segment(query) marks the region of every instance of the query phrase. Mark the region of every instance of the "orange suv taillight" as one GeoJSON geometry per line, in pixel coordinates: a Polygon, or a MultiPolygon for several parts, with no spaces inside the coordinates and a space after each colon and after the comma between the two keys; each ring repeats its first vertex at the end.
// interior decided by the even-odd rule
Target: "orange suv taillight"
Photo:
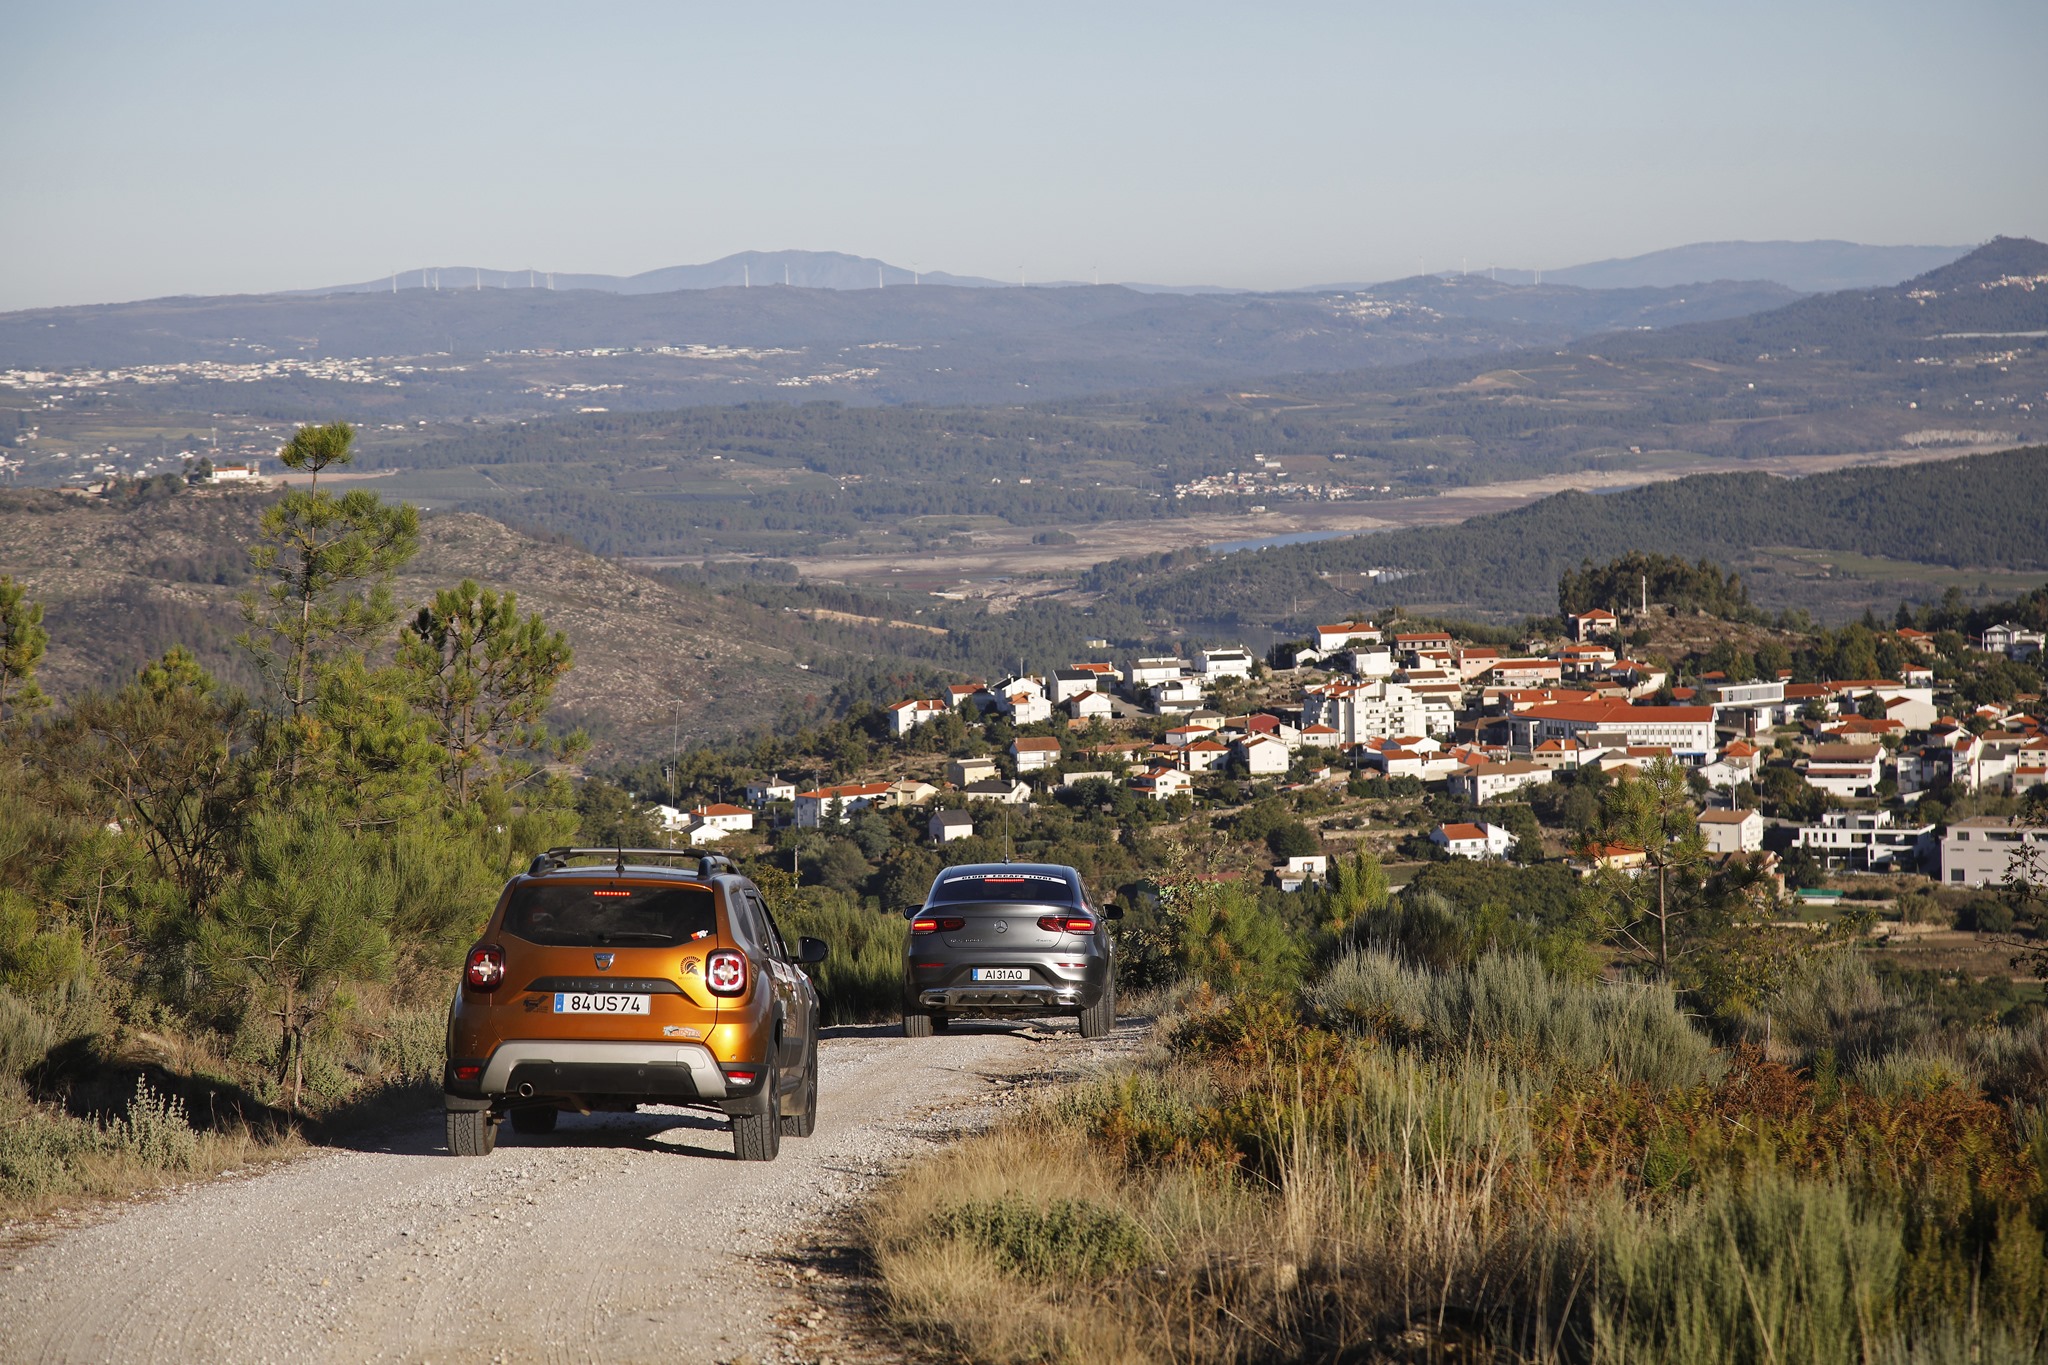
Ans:
{"type": "Polygon", "coordinates": [[[484,991],[494,990],[505,978],[505,959],[503,949],[497,945],[485,945],[473,949],[468,958],[465,970],[465,980],[470,987],[484,991]]]}
{"type": "Polygon", "coordinates": [[[730,997],[744,994],[747,987],[748,964],[744,954],[732,949],[720,949],[711,953],[706,960],[705,971],[706,986],[713,994],[730,997]]]}
{"type": "Polygon", "coordinates": [[[1092,918],[1078,916],[1074,917],[1049,916],[1040,918],[1037,922],[1041,929],[1050,932],[1061,932],[1077,934],[1091,934],[1095,931],[1096,923],[1092,918]]]}
{"type": "Polygon", "coordinates": [[[920,917],[913,920],[911,927],[912,933],[927,933],[939,931],[955,931],[964,927],[964,919],[956,917],[939,918],[935,917],[920,917]]]}

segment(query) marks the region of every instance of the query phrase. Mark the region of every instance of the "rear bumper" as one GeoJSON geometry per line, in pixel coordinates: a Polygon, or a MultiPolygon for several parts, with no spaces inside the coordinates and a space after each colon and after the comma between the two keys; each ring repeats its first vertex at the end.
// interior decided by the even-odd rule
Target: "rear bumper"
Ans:
{"type": "Polygon", "coordinates": [[[1080,981],[1056,986],[1021,983],[999,983],[956,985],[920,990],[917,995],[919,1008],[933,1011],[1023,1015],[1065,1013],[1088,1007],[1098,992],[1080,981]]]}
{"type": "Polygon", "coordinates": [[[452,1060],[444,1079],[444,1089],[452,1099],[492,1100],[579,1095],[644,1096],[651,1099],[682,1101],[723,1101],[746,1093],[759,1083],[743,1087],[730,1084],[709,1049],[700,1044],[540,1040],[519,1040],[502,1043],[484,1064],[479,1079],[459,1081],[452,1060]]]}

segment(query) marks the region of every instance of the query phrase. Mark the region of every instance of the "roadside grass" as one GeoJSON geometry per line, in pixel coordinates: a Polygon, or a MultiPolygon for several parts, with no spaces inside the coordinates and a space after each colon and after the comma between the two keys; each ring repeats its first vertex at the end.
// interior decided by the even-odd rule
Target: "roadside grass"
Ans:
{"type": "Polygon", "coordinates": [[[897,1018],[902,1004],[903,946],[908,936],[908,922],[901,916],[840,904],[801,904],[782,909],[778,915],[784,934],[792,940],[801,934],[821,938],[831,949],[825,961],[808,969],[818,993],[825,1024],[873,1022],[897,1018]]]}
{"type": "MultiPolygon", "coordinates": [[[[888,1311],[902,1330],[960,1358],[993,1361],[1553,1361],[1808,1365],[2048,1359],[2048,1107],[1917,1070],[1911,1083],[1865,1086],[1858,1077],[1793,1070],[1751,1046],[1713,1050],[1664,993],[1548,978],[1531,958],[1499,958],[1438,974],[1367,955],[1344,962],[1304,997],[1190,998],[1143,1062],[1047,1096],[1017,1119],[938,1154],[885,1185],[872,1210],[869,1246],[888,1311]]],[[[1915,1054],[1885,1053],[1868,1064],[1908,1067],[1915,1054]]]]}

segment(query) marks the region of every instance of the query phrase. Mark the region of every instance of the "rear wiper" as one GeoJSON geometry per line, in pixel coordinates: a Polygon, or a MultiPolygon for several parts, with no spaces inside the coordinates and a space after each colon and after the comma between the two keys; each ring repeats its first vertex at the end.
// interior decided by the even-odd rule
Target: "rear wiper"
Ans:
{"type": "Polygon", "coordinates": [[[599,936],[599,942],[610,943],[616,941],[650,941],[658,943],[674,942],[674,935],[653,931],[623,931],[599,936]]]}

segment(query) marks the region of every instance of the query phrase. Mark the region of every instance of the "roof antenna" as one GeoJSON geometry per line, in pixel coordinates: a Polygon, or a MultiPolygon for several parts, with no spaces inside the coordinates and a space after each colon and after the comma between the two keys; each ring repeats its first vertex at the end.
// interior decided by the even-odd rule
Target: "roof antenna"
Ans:
{"type": "Polygon", "coordinates": [[[1010,815],[1007,803],[1004,808],[1004,822],[1005,844],[1004,863],[1009,864],[1012,860],[1010,821],[1010,815]]]}
{"type": "Polygon", "coordinates": [[[615,844],[615,876],[623,876],[626,869],[622,846],[615,844]]]}

